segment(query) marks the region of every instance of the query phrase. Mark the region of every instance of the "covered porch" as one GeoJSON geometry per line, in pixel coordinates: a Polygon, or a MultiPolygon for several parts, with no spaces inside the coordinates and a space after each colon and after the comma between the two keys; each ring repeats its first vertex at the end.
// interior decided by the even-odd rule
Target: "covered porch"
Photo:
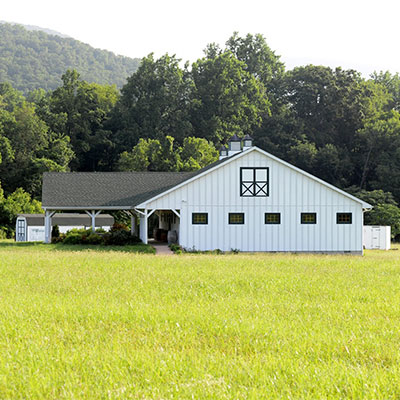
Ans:
{"type": "Polygon", "coordinates": [[[139,230],[138,226],[139,218],[139,214],[132,210],[119,209],[113,208],[113,210],[107,209],[103,210],[95,209],[90,210],[84,209],[73,209],[73,210],[64,208],[52,209],[50,210],[45,207],[44,226],[45,236],[44,243],[51,243],[53,223],[53,218],[56,213],[60,212],[67,213],[72,211],[76,213],[86,214],[90,218],[91,222],[91,230],[95,233],[97,225],[96,218],[104,212],[116,211],[119,210],[123,211],[130,217],[131,229],[131,234],[139,237],[139,230]]]}
{"type": "Polygon", "coordinates": [[[186,172],[171,173],[167,172],[76,172],[72,173],[48,172],[43,174],[42,201],[42,206],[45,212],[45,243],[51,243],[52,218],[56,212],[64,212],[85,213],[90,217],[92,230],[96,230],[96,218],[104,212],[123,211],[131,217],[131,233],[139,237],[144,244],[148,244],[149,236],[153,236],[153,228],[169,232],[170,240],[175,231],[176,238],[171,241],[178,241],[181,215],[179,209],[163,209],[158,204],[156,208],[147,206],[149,200],[161,194],[191,177],[194,173],[186,172]],[[153,227],[151,218],[158,218],[158,225],[153,227]]]}
{"type": "MultiPolygon", "coordinates": [[[[180,217],[180,210],[172,209],[163,210],[151,209],[129,209],[113,207],[113,210],[124,211],[130,217],[131,227],[131,234],[140,238],[144,244],[148,244],[149,237],[153,237],[157,241],[172,243],[179,243],[180,217]],[[152,215],[157,216],[156,220],[149,224],[150,219],[152,215]]],[[[51,243],[51,236],[53,225],[53,216],[58,212],[72,211],[64,208],[50,209],[45,208],[45,243],[51,243]]],[[[109,212],[112,210],[108,209],[79,209],[81,210],[74,209],[73,211],[87,214],[91,220],[91,228],[94,233],[96,229],[96,218],[103,212],[109,212]]]]}

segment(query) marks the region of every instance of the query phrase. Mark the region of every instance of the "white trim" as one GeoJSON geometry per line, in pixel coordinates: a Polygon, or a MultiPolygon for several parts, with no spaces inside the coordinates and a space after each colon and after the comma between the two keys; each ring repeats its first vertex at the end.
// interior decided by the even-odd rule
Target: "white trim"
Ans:
{"type": "Polygon", "coordinates": [[[143,202],[135,207],[141,208],[145,208],[148,203],[153,201],[173,191],[202,177],[207,174],[212,172],[217,169],[222,167],[253,151],[257,151],[277,162],[281,163],[287,167],[292,169],[325,186],[347,197],[356,202],[361,204],[365,210],[372,209],[371,205],[330,184],[317,177],[298,168],[289,163],[284,161],[277,157],[255,146],[250,148],[241,152],[241,153],[234,156],[230,157],[230,159],[211,168],[169,189],[164,192],[157,195],[143,202]]]}
{"type": "Polygon", "coordinates": [[[149,217],[157,210],[155,209],[151,210],[147,215],[147,217],[149,217]]]}
{"type": "Polygon", "coordinates": [[[95,224],[96,219],[96,215],[97,217],[100,213],[101,215],[102,210],[97,210],[99,211],[93,210],[90,211],[86,210],[85,211],[89,216],[91,219],[91,228],[94,233],[96,229],[96,222],[95,224]]]}
{"type": "Polygon", "coordinates": [[[144,216],[146,215],[146,212],[144,212],[140,211],[135,208],[134,207],[134,211],[138,213],[139,214],[140,214],[144,216]]]}
{"type": "Polygon", "coordinates": [[[177,215],[180,219],[180,214],[177,210],[173,209],[170,209],[177,215]]]}

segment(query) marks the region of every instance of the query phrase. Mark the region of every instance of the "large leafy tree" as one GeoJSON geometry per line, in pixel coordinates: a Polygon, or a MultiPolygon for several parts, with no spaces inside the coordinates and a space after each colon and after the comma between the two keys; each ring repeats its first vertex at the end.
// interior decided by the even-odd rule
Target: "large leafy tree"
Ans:
{"type": "Polygon", "coordinates": [[[264,85],[246,70],[246,66],[244,62],[237,59],[231,51],[225,51],[219,54],[208,50],[208,55],[194,63],[191,71],[194,87],[192,94],[192,122],[196,136],[205,138],[214,142],[224,142],[234,133],[240,136],[251,132],[261,124],[262,115],[269,112],[269,102],[264,85]]]}
{"type": "Polygon", "coordinates": [[[70,138],[75,157],[71,163],[71,167],[75,170],[84,171],[90,171],[106,169],[110,168],[110,159],[114,144],[111,139],[111,131],[105,130],[104,126],[118,98],[118,93],[115,86],[100,85],[83,81],[75,70],[68,70],[62,77],[63,85],[54,91],[51,96],[40,104],[43,108],[42,115],[53,131],[62,133],[70,138]]]}
{"type": "Polygon", "coordinates": [[[118,170],[123,171],[179,171],[181,166],[179,152],[174,147],[174,137],[168,136],[162,140],[154,139],[140,139],[130,152],[126,151],[121,154],[117,166],[118,170]]]}
{"type": "Polygon", "coordinates": [[[179,64],[180,60],[167,54],[158,59],[154,59],[153,53],[143,59],[137,72],[127,79],[127,83],[122,89],[122,95],[114,114],[113,122],[114,128],[117,132],[116,140],[119,145],[119,150],[127,150],[132,148],[141,138],[162,140],[168,136],[172,136],[180,143],[192,133],[192,126],[189,117],[189,96],[191,83],[186,69],[182,69],[179,64]]]}
{"type": "Polygon", "coordinates": [[[65,171],[72,157],[72,152],[69,146],[69,138],[52,132],[41,118],[37,115],[35,105],[25,100],[21,94],[9,85],[0,85],[0,151],[2,162],[0,166],[0,173],[5,193],[11,193],[20,186],[36,197],[40,196],[42,176],[43,171],[65,171]]]}
{"type": "Polygon", "coordinates": [[[364,106],[365,92],[362,79],[359,73],[352,70],[333,69],[326,67],[309,65],[305,67],[298,67],[287,73],[283,81],[286,102],[294,112],[299,124],[309,140],[316,144],[317,148],[321,147],[329,143],[339,143],[349,151],[352,147],[355,134],[362,125],[362,121],[364,106]]]}
{"type": "Polygon", "coordinates": [[[375,72],[371,75],[372,80],[376,83],[378,83],[385,87],[391,96],[391,101],[390,103],[391,107],[397,111],[400,111],[400,77],[399,73],[392,74],[388,71],[384,72],[379,73],[375,72]]]}
{"type": "Polygon", "coordinates": [[[7,197],[5,197],[0,184],[0,238],[6,237],[10,238],[14,236],[15,226],[17,216],[21,213],[43,213],[43,209],[41,208],[41,204],[37,199],[32,199],[30,194],[25,191],[21,188],[17,189],[7,197]]]}
{"type": "Polygon", "coordinates": [[[27,101],[9,85],[2,85],[0,89],[0,150],[2,161],[0,168],[0,173],[5,193],[11,193],[20,186],[36,197],[40,196],[41,186],[41,178],[43,171],[60,170],[66,169],[71,158],[71,151],[68,146],[68,138],[57,135],[50,131],[45,123],[36,113],[35,106],[27,101]]]}
{"type": "Polygon", "coordinates": [[[192,171],[197,170],[210,164],[218,159],[218,153],[213,144],[202,138],[189,137],[185,138],[182,146],[174,145],[174,141],[172,137],[167,136],[164,140],[152,139],[140,139],[130,152],[126,151],[121,154],[118,163],[118,169],[121,171],[192,171]]]}
{"type": "Polygon", "coordinates": [[[232,52],[238,60],[244,62],[246,71],[262,82],[268,91],[270,97],[276,86],[274,83],[275,80],[281,78],[284,72],[284,64],[280,61],[280,57],[275,54],[268,45],[263,35],[259,34],[254,35],[248,34],[244,37],[240,37],[238,33],[234,31],[234,34],[230,37],[226,43],[226,49],[232,52]]]}

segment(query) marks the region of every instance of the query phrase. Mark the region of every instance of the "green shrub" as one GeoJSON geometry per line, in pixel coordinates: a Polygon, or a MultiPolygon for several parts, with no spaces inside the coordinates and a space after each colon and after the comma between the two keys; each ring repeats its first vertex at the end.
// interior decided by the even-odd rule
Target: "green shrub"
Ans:
{"type": "Polygon", "coordinates": [[[106,245],[124,245],[131,244],[140,243],[141,241],[138,237],[131,235],[129,231],[125,230],[116,230],[108,232],[104,236],[104,241],[106,245]]]}
{"type": "Polygon", "coordinates": [[[78,232],[74,232],[70,231],[72,232],[68,232],[62,243],[65,244],[70,244],[74,245],[78,244],[82,244],[82,234],[78,232]]]}
{"type": "Polygon", "coordinates": [[[84,243],[92,245],[97,245],[104,244],[104,240],[102,236],[96,233],[93,233],[93,232],[87,236],[84,243]]]}
{"type": "Polygon", "coordinates": [[[139,243],[142,241],[137,237],[131,235],[129,230],[122,224],[114,224],[113,229],[109,232],[101,233],[105,231],[98,229],[95,233],[90,229],[87,230],[83,229],[73,229],[62,236],[61,240],[57,240],[53,243],[76,244],[99,245],[126,245],[139,243]]]}

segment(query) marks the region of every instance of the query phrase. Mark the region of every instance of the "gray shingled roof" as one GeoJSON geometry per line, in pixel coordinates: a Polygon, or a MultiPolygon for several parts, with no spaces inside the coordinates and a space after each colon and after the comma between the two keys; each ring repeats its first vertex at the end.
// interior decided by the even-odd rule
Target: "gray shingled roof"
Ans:
{"type": "Polygon", "coordinates": [[[45,172],[43,176],[42,201],[42,206],[46,208],[86,208],[91,207],[99,209],[103,207],[111,207],[125,209],[134,207],[160,194],[189,179],[223,163],[237,154],[217,161],[199,170],[191,172],[73,172],[69,173],[61,172],[45,172]]]}
{"type": "Polygon", "coordinates": [[[91,207],[95,208],[104,207],[111,207],[130,208],[143,202],[194,176],[194,172],[177,173],[173,172],[77,172],[70,173],[53,172],[49,172],[43,174],[42,207],[57,208],[79,207],[83,208],[91,207]]]}
{"type": "MultiPolygon", "coordinates": [[[[52,218],[52,225],[65,226],[91,226],[91,218],[87,214],[67,213],[56,213],[52,218]]],[[[18,217],[25,217],[27,222],[27,226],[44,226],[44,214],[18,214],[18,217]]],[[[114,219],[111,215],[107,214],[99,214],[96,218],[95,223],[97,227],[104,226],[112,226],[114,223],[114,219]]]]}

